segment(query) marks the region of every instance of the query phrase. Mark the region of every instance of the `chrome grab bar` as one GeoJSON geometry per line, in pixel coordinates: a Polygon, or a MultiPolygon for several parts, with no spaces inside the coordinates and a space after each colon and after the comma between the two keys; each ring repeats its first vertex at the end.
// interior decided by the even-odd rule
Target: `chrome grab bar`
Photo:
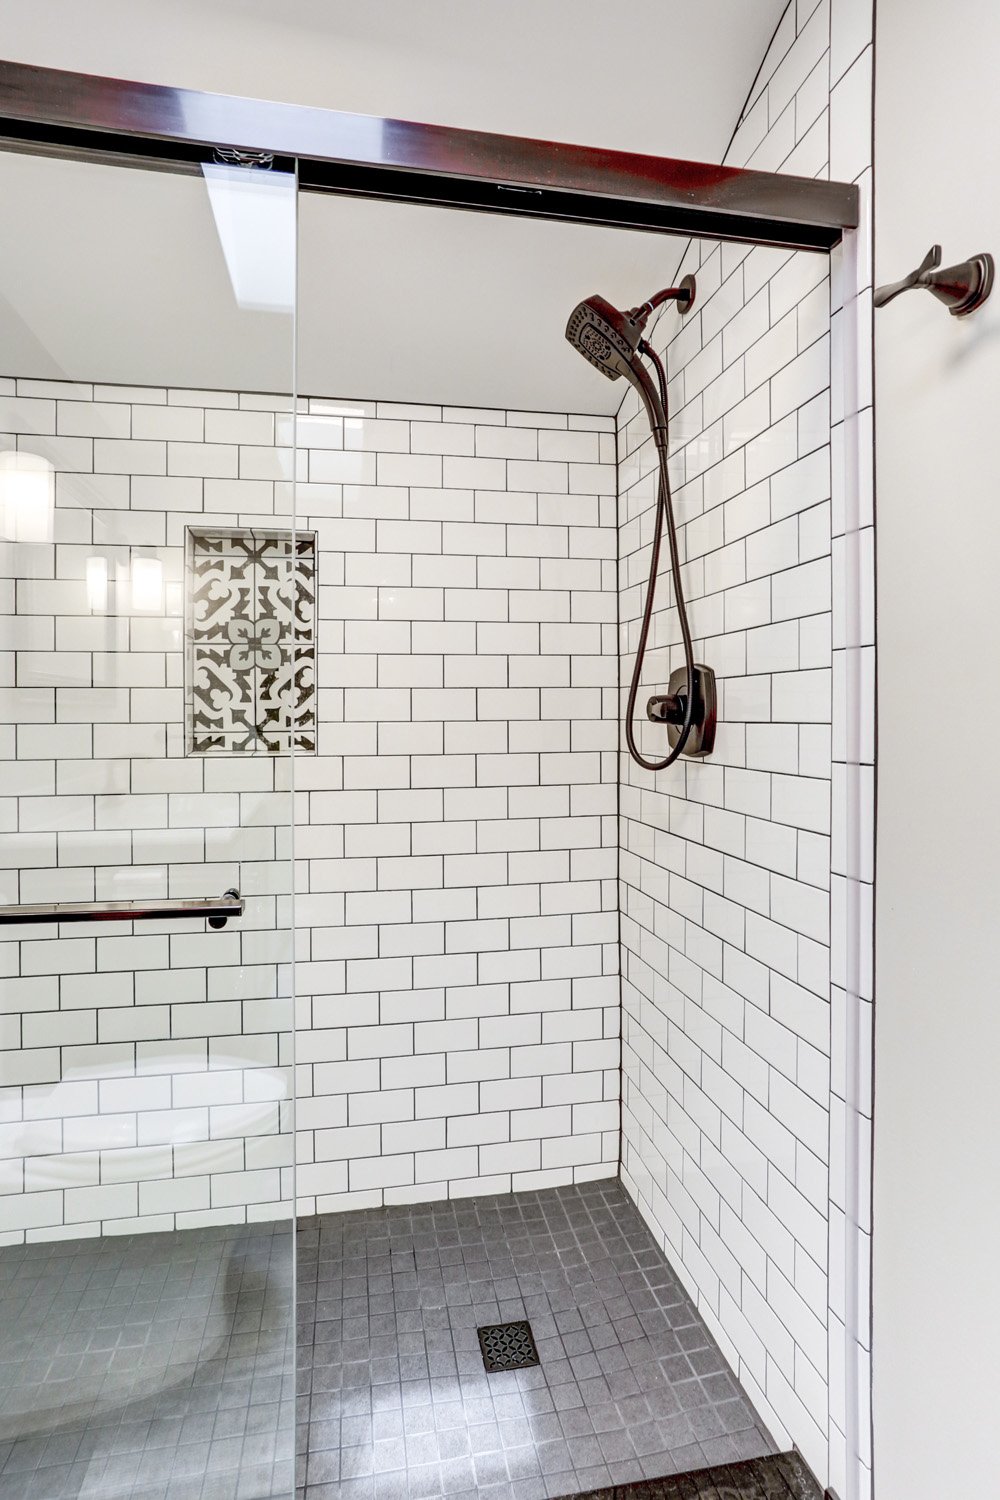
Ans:
{"type": "Polygon", "coordinates": [[[206,918],[212,928],[223,928],[231,917],[242,916],[246,904],[236,888],[230,888],[219,898],[174,898],[96,902],[60,902],[56,903],[0,906],[0,924],[15,924],[185,918],[206,918]]]}

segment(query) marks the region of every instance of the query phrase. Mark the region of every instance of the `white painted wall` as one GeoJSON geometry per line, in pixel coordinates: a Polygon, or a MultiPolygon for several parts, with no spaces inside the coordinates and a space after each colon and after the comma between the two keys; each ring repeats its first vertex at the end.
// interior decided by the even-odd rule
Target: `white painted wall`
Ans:
{"type": "MultiPolygon", "coordinates": [[[[953,319],[926,294],[910,294],[876,314],[879,720],[874,1285],[875,1488],[879,1500],[931,1500],[978,1491],[996,1467],[997,1347],[1000,1329],[996,1163],[1000,1142],[997,871],[1000,825],[996,746],[1000,717],[995,698],[1000,642],[996,571],[1000,548],[996,434],[1000,376],[1000,295],[967,322],[953,319]],[[933,716],[925,711],[928,690],[966,701],[966,712],[933,716]]],[[[879,0],[876,38],[876,282],[894,279],[917,264],[931,243],[941,240],[946,264],[985,249],[1000,253],[1000,113],[996,89],[1000,15],[993,0],[971,0],[961,8],[962,34],[974,44],[945,57],[940,8],[929,0],[879,0]]]]}

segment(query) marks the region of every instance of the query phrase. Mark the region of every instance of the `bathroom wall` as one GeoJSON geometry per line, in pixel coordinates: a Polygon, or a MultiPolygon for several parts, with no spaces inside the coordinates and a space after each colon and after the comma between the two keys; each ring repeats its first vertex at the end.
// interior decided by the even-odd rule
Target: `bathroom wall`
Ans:
{"type": "Polygon", "coordinates": [[[291,524],[291,428],[286,399],[240,393],[93,386],[4,378],[0,383],[0,445],[48,455],[56,468],[55,545],[4,544],[0,651],[4,792],[0,890],[3,902],[211,894],[237,883],[249,901],[245,917],[221,933],[196,922],[4,931],[0,1237],[61,1237],[275,1217],[291,1209],[291,1063],[297,1061],[299,1212],[612,1175],[617,1170],[619,1077],[616,876],[615,442],[612,419],[310,400],[299,414],[298,525],[318,533],[319,752],[294,761],[298,1036],[291,1034],[290,777],[289,758],[245,754],[184,756],[184,527],[291,524]],[[134,611],[122,581],[105,612],[88,607],[86,559],[107,557],[112,580],[137,554],[162,561],[166,581],[162,608],[134,611]]]}
{"type": "MultiPolygon", "coordinates": [[[[875,1492],[880,1500],[971,1494],[994,1485],[1000,1301],[996,1251],[1000,1217],[995,1177],[1000,1141],[997,874],[1000,804],[997,793],[995,676],[1000,644],[995,561],[1000,553],[996,437],[1000,296],[995,287],[988,303],[960,320],[924,292],[909,293],[876,312],[879,711],[876,1086],[874,1174],[875,1492]],[[926,686],[947,680],[949,701],[970,705],[967,732],[945,747],[939,717],[926,713],[926,686]],[[932,1301],[941,1288],[948,1314],[937,1315],[932,1301]]],[[[984,251],[1000,254],[1000,205],[992,186],[1000,169],[1000,123],[995,66],[1000,50],[1000,11],[986,0],[963,6],[960,19],[971,44],[945,59],[940,42],[941,13],[923,1],[879,0],[876,31],[877,281],[893,282],[917,266],[931,244],[941,243],[945,267],[984,251]]]]}
{"type": "MultiPolygon", "coordinates": [[[[295,915],[307,945],[295,976],[301,1000],[297,1036],[300,1212],[539,1186],[617,1173],[619,1110],[616,721],[615,442],[611,418],[379,405],[345,421],[345,442],[362,441],[370,452],[309,452],[309,486],[300,486],[299,508],[320,531],[320,758],[296,760],[296,785],[303,798],[295,849],[303,874],[295,915]],[[343,519],[317,514],[327,502],[343,519]]],[[[299,440],[316,443],[326,419],[310,415],[299,440]]]]}
{"type": "MultiPolygon", "coordinates": [[[[843,1177],[844,902],[831,904],[831,890],[842,870],[845,819],[843,670],[834,682],[834,650],[845,646],[843,319],[844,258],[695,243],[679,268],[697,275],[697,303],[684,319],[668,306],[653,336],[670,372],[672,475],[696,654],[719,674],[719,734],[713,758],[650,774],[622,755],[623,1178],[748,1389],[781,1441],[794,1441],[823,1483],[844,1470],[843,1177]]],[[[866,41],[861,7],[835,7],[832,46],[830,6],[801,0],[788,6],[748,100],[726,159],[734,165],[846,180],[862,179],[871,160],[853,64],[866,41]]],[[[648,428],[631,391],[619,412],[622,705],[631,675],[648,566],[656,474],[648,428]]],[[[665,563],[638,710],[684,657],[665,563]]],[[[662,753],[662,736],[645,723],[639,740],[647,755],[662,753]]]]}

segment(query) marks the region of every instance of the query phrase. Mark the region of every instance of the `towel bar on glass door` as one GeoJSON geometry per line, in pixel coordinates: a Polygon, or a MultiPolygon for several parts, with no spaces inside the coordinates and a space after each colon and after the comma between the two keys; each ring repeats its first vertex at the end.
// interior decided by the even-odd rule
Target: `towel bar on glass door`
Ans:
{"type": "Polygon", "coordinates": [[[225,927],[228,918],[243,915],[245,903],[238,890],[231,888],[218,898],[169,898],[149,901],[137,900],[97,902],[59,902],[47,904],[12,905],[0,907],[0,924],[15,924],[185,918],[206,918],[213,928],[225,927]]]}

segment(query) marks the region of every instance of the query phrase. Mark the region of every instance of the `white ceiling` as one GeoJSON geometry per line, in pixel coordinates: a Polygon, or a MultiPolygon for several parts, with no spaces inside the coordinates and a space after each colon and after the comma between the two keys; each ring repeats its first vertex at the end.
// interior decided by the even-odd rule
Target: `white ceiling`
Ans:
{"type": "MultiPolygon", "coordinates": [[[[462,0],[88,0],[4,0],[0,53],[16,60],[192,87],[701,160],[719,160],[785,1],[674,0],[462,0]]],[[[579,359],[561,337],[574,303],[595,290],[630,305],[672,278],[682,242],[658,236],[310,195],[302,200],[299,234],[299,389],[328,395],[597,412],[615,410],[622,394],[579,359]]],[[[237,310],[202,181],[192,178],[0,155],[0,197],[20,233],[0,237],[0,371],[109,381],[283,390],[290,386],[291,342],[287,317],[237,310]]]]}

